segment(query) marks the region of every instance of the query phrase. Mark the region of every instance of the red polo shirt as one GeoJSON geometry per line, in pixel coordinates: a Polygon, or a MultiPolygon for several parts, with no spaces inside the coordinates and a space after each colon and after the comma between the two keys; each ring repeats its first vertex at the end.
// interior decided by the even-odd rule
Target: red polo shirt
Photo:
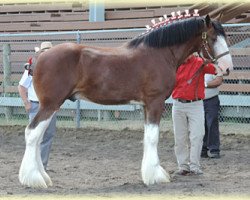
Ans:
{"type": "Polygon", "coordinates": [[[172,98],[177,99],[177,98],[181,99],[190,100],[200,99],[204,99],[205,95],[204,77],[205,73],[210,74],[215,74],[215,70],[214,65],[210,63],[206,65],[200,73],[192,79],[191,83],[189,82],[188,82],[203,63],[203,59],[199,57],[193,56],[186,60],[186,62],[179,66],[176,76],[176,83],[172,94],[172,98]]]}

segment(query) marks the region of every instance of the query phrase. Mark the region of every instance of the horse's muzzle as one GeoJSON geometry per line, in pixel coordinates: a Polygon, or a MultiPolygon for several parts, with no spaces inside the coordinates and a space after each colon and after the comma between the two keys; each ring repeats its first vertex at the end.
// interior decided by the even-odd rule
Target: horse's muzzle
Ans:
{"type": "Polygon", "coordinates": [[[223,76],[227,76],[231,73],[230,72],[229,68],[225,70],[227,71],[224,73],[223,72],[223,76]]]}

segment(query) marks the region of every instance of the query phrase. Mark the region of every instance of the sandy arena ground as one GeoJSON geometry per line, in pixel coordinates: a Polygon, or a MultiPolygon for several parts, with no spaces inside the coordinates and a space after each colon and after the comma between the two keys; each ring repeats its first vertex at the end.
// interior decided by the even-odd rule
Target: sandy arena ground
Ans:
{"type": "MultiPolygon", "coordinates": [[[[53,186],[47,189],[33,189],[21,186],[18,180],[18,172],[25,146],[24,137],[24,126],[0,126],[0,199],[4,197],[34,195],[93,195],[102,196],[117,195],[121,196],[126,195],[161,195],[202,196],[241,196],[250,197],[250,134],[244,135],[231,133],[227,135],[222,134],[221,139],[221,151],[222,157],[219,159],[201,159],[204,175],[198,176],[172,177],[172,183],[155,185],[147,187],[142,183],[140,169],[143,152],[143,131],[130,130],[126,129],[118,131],[114,131],[97,129],[79,129],[59,128],[52,148],[48,172],[53,182],[53,186]]],[[[161,131],[158,149],[160,159],[162,167],[171,173],[176,169],[176,160],[174,154],[174,141],[172,132],[165,132],[161,131]]]]}

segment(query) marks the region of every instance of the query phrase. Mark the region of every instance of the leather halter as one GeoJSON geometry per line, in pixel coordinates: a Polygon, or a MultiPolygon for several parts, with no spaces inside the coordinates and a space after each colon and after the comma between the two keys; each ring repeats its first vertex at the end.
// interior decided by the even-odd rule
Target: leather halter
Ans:
{"type": "Polygon", "coordinates": [[[204,56],[198,55],[201,57],[205,60],[194,74],[194,75],[187,81],[189,85],[195,77],[199,75],[205,66],[206,65],[210,62],[215,63],[213,64],[217,64],[217,60],[222,57],[230,53],[231,52],[227,51],[215,57],[209,53],[207,46],[208,48],[209,46],[208,47],[207,32],[202,32],[202,46],[209,57],[210,60],[204,59],[204,56]]]}
{"type": "Polygon", "coordinates": [[[205,51],[212,63],[217,63],[217,60],[222,57],[230,53],[231,52],[227,51],[218,55],[219,56],[214,56],[210,54],[207,47],[208,47],[207,32],[203,32],[202,35],[202,47],[205,51]]]}
{"type": "MultiPolygon", "coordinates": [[[[209,57],[209,59],[212,61],[207,60],[203,61],[203,62],[196,72],[193,75],[187,82],[189,84],[191,83],[194,78],[200,74],[205,66],[210,62],[213,62],[211,63],[217,64],[217,60],[222,57],[230,53],[228,52],[230,51],[227,51],[215,57],[209,53],[208,48],[206,47],[210,47],[208,45],[207,36],[207,32],[202,32],[202,46],[209,57]]],[[[196,85],[195,96],[197,100],[198,97],[198,88],[199,80],[196,85]]],[[[200,57],[202,57],[201,55],[200,57]]],[[[204,60],[204,57],[203,58],[204,60]]]]}

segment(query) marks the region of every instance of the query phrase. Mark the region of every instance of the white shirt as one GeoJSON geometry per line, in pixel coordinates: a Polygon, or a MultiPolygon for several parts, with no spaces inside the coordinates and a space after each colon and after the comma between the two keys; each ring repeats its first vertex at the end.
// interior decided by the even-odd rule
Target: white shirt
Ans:
{"type": "MultiPolygon", "coordinates": [[[[205,88],[205,99],[208,99],[213,97],[219,95],[219,91],[218,87],[214,87],[216,88],[205,88]]],[[[216,75],[209,74],[205,74],[204,81],[205,79],[205,83],[207,83],[211,81],[216,78],[216,75]]]]}
{"type": "Polygon", "coordinates": [[[35,91],[34,88],[32,80],[32,76],[28,74],[28,70],[25,70],[20,81],[19,80],[19,85],[23,86],[23,87],[27,88],[28,92],[28,99],[31,101],[38,101],[38,99],[35,91]]]}

